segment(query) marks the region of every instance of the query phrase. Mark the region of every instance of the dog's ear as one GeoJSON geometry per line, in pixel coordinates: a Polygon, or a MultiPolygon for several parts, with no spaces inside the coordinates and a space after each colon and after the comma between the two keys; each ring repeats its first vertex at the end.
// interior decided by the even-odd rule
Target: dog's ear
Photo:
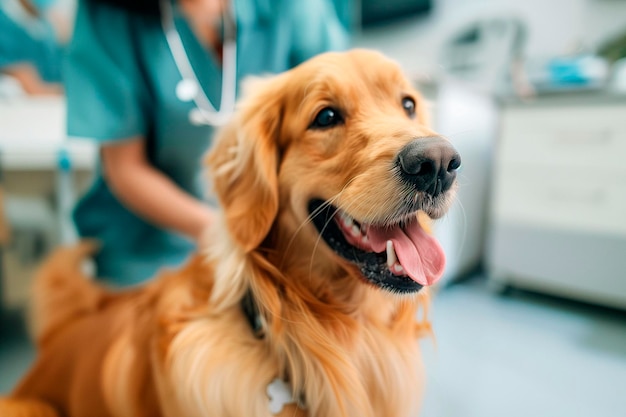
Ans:
{"type": "Polygon", "coordinates": [[[215,144],[208,156],[209,169],[213,183],[213,189],[222,207],[227,227],[234,241],[244,250],[248,252],[257,247],[267,235],[272,225],[278,210],[278,138],[281,121],[282,108],[280,76],[268,79],[254,80],[244,87],[249,91],[240,103],[233,120],[218,133],[215,144]]]}

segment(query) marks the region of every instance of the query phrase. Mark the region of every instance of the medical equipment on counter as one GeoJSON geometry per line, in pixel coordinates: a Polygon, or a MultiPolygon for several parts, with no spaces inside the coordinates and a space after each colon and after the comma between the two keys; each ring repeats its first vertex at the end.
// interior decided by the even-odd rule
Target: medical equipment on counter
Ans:
{"type": "Polygon", "coordinates": [[[605,87],[610,73],[610,67],[607,59],[591,54],[584,54],[571,56],[553,57],[546,59],[529,59],[525,66],[529,83],[533,86],[536,93],[550,93],[567,91],[600,90],[605,87]]]}
{"type": "Polygon", "coordinates": [[[223,7],[222,15],[224,32],[223,51],[223,65],[220,109],[216,110],[204,91],[187,55],[181,38],[175,26],[173,10],[170,0],[160,0],[162,26],[169,48],[182,79],[178,83],[176,87],[176,96],[183,101],[193,101],[196,106],[188,115],[192,124],[206,124],[214,126],[220,126],[226,123],[233,113],[236,99],[237,63],[236,21],[229,7],[223,7]]]}
{"type": "MultiPolygon", "coordinates": [[[[522,55],[526,42],[527,30],[523,20],[511,12],[501,12],[473,18],[461,24],[449,34],[447,41],[443,44],[440,56],[440,61],[444,79],[450,78],[467,83],[472,88],[479,89],[491,94],[499,95],[510,92],[509,77],[515,78],[520,75],[514,70],[522,64],[522,55]]],[[[514,84],[521,80],[513,79],[514,84]]]]}

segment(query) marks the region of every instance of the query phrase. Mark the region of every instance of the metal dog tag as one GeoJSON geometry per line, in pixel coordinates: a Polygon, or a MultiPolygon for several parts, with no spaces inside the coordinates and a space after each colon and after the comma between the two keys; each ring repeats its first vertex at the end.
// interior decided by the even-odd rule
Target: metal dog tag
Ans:
{"type": "Polygon", "coordinates": [[[280,413],[286,404],[291,404],[296,403],[292,396],[291,390],[288,384],[280,379],[276,378],[269,384],[266,391],[270,401],[269,404],[269,409],[271,413],[276,414],[280,413]]]}

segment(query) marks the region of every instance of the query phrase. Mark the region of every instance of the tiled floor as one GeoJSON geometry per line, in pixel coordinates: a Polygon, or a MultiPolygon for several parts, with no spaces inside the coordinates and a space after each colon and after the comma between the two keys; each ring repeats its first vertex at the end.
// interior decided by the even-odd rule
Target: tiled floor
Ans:
{"type": "MultiPolygon", "coordinates": [[[[436,298],[431,316],[436,334],[436,348],[431,340],[423,342],[428,378],[423,417],[626,417],[626,313],[583,305],[517,291],[508,297],[495,296],[487,291],[483,279],[473,279],[444,289],[436,298]]],[[[0,348],[0,393],[9,390],[31,360],[34,352],[14,317],[4,324],[0,348]]]]}
{"type": "Polygon", "coordinates": [[[430,344],[424,344],[428,379],[424,417],[626,417],[626,312],[604,309],[518,291],[506,297],[495,296],[486,290],[484,280],[475,280],[447,288],[436,299],[432,315],[437,341],[436,349],[430,344]]]}

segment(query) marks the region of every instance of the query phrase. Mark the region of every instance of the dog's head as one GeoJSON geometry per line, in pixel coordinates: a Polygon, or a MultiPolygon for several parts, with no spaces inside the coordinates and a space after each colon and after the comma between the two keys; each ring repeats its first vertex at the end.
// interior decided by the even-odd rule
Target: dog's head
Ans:
{"type": "Polygon", "coordinates": [[[420,210],[433,218],[441,217],[448,210],[454,195],[460,156],[450,143],[431,130],[427,123],[424,101],[395,63],[372,51],[356,50],[345,53],[330,53],[319,56],[277,77],[256,82],[242,102],[233,121],[221,131],[209,159],[215,190],[223,209],[228,230],[235,243],[246,253],[262,247],[281,254],[283,264],[303,263],[302,267],[332,273],[340,270],[355,273],[368,282],[393,292],[411,293],[431,284],[441,276],[445,257],[439,245],[423,228],[416,215],[420,210]]]}

